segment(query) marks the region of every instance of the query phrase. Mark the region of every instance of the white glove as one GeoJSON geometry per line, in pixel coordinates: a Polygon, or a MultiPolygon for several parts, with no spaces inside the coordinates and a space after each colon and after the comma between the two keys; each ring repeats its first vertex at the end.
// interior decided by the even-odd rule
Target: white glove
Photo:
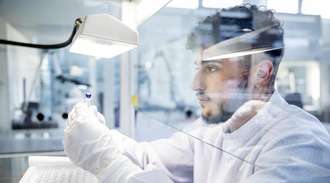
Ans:
{"type": "Polygon", "coordinates": [[[90,107],[84,103],[78,103],[69,114],[69,118],[67,126],[64,131],[64,151],[73,163],[89,171],[97,176],[100,182],[124,183],[131,182],[135,182],[137,180],[149,183],[166,177],[166,183],[171,182],[165,175],[160,172],[154,171],[144,171],[127,157],[121,153],[123,146],[128,145],[123,143],[129,141],[133,142],[134,141],[114,130],[110,130],[104,125],[105,121],[103,116],[97,112],[95,105],[90,107]]]}
{"type": "Polygon", "coordinates": [[[95,106],[89,106],[85,103],[78,103],[73,109],[70,113],[67,126],[64,130],[64,150],[67,155],[73,163],[82,168],[91,172],[96,175],[105,168],[115,159],[121,154],[117,148],[111,143],[111,139],[110,130],[103,124],[105,121],[103,116],[99,113],[97,111],[95,106]]]}
{"type": "Polygon", "coordinates": [[[254,116],[256,115],[259,110],[263,107],[265,103],[264,101],[256,100],[250,100],[242,105],[232,116],[230,119],[228,119],[224,125],[224,127],[225,131],[230,132],[232,132],[236,130],[246,123],[247,122],[254,116]]]}

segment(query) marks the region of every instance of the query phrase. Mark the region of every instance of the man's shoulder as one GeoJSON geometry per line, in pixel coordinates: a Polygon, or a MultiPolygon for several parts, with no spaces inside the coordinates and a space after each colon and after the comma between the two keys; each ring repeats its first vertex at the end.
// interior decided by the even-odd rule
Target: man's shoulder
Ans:
{"type": "Polygon", "coordinates": [[[265,135],[265,137],[269,144],[278,145],[297,144],[301,143],[322,144],[324,143],[330,145],[330,137],[329,133],[321,122],[317,118],[303,110],[297,107],[291,106],[290,112],[284,119],[277,122],[271,127],[265,135]]]}
{"type": "Polygon", "coordinates": [[[291,109],[289,115],[288,114],[284,121],[280,122],[278,125],[280,129],[284,129],[295,132],[305,133],[312,134],[316,133],[322,135],[322,134],[330,136],[329,135],[329,134],[324,126],[316,117],[300,108],[299,108],[295,106],[290,106],[291,109]]]}

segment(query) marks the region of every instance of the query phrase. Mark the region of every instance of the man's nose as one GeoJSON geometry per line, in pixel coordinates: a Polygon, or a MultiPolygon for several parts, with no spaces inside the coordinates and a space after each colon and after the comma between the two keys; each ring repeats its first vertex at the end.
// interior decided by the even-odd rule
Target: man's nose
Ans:
{"type": "Polygon", "coordinates": [[[204,91],[206,88],[204,79],[201,73],[199,72],[197,72],[194,78],[192,85],[192,89],[195,91],[204,91]]]}

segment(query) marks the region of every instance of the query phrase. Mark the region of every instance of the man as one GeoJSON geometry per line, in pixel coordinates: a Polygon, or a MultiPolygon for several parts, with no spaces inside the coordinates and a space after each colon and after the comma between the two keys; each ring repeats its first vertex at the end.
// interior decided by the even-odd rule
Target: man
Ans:
{"type": "MultiPolygon", "coordinates": [[[[65,130],[64,144],[67,155],[75,164],[93,173],[103,182],[129,182],[142,173],[152,170],[159,170],[159,177],[165,175],[175,182],[185,183],[192,182],[203,183],[224,182],[228,183],[237,182],[251,183],[258,182],[330,182],[330,136],[320,122],[314,117],[296,107],[288,105],[274,89],[274,82],[278,66],[282,56],[283,49],[270,50],[264,53],[207,61],[203,59],[203,51],[210,46],[210,40],[214,41],[211,45],[217,42],[246,34],[269,26],[266,32],[262,32],[252,39],[257,43],[265,40],[270,41],[275,45],[283,44],[283,33],[281,28],[271,11],[261,11],[255,6],[241,6],[222,11],[214,16],[206,18],[204,22],[212,22],[211,39],[200,34],[201,57],[196,64],[197,68],[193,86],[202,109],[202,117],[205,122],[216,123],[223,121],[227,122],[213,126],[197,128],[187,134],[178,132],[168,139],[163,139],[151,142],[139,143],[113,130],[109,130],[101,124],[104,120],[103,116],[96,111],[95,107],[89,107],[82,103],[76,105],[70,114],[68,126],[65,130]],[[238,29],[226,34],[219,27],[221,21],[229,23],[238,29]],[[235,21],[228,18],[231,13],[239,16],[235,21]]],[[[144,181],[148,182],[147,177],[144,181]]]]}

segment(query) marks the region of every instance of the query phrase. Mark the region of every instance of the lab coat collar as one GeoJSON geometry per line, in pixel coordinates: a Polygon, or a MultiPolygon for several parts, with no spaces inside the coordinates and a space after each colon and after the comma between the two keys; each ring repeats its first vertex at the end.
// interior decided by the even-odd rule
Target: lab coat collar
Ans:
{"type": "Polygon", "coordinates": [[[275,118],[279,113],[284,112],[283,110],[289,106],[289,105],[279,93],[277,90],[274,90],[274,91],[270,99],[265,105],[263,109],[266,111],[275,118]]]}
{"type": "Polygon", "coordinates": [[[274,122],[281,120],[283,116],[284,117],[288,115],[288,110],[286,110],[289,105],[280,95],[277,90],[275,90],[268,102],[265,105],[255,116],[242,126],[238,129],[231,133],[225,133],[224,132],[223,137],[227,142],[232,143],[233,141],[238,145],[245,143],[245,141],[251,138],[256,134],[263,128],[269,128],[269,126],[272,126],[274,122]]]}

